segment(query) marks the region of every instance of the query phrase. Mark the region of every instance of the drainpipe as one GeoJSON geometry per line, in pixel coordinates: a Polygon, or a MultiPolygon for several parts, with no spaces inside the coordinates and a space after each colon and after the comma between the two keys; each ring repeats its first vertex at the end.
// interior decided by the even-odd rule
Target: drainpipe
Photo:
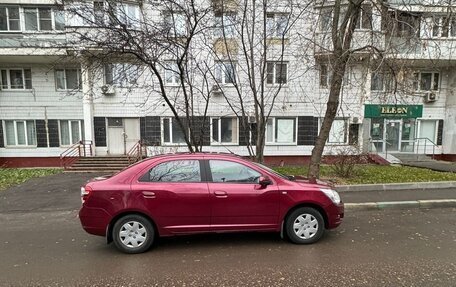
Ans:
{"type": "MultiPolygon", "coordinates": [[[[93,105],[93,77],[92,64],[89,58],[85,57],[82,57],[81,66],[82,81],[83,103],[83,108],[84,130],[84,136],[86,141],[92,141],[92,155],[95,155],[94,126],[94,122],[93,117],[94,112],[93,105]]],[[[86,154],[90,156],[90,152],[86,154]]]]}

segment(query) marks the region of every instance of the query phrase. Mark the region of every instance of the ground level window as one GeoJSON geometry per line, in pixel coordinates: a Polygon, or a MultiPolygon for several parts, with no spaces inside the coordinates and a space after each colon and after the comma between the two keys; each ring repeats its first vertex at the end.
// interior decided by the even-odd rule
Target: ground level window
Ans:
{"type": "Polygon", "coordinates": [[[78,120],[61,120],[59,121],[60,125],[60,145],[64,146],[69,145],[75,144],[76,143],[83,139],[83,133],[82,122],[78,120]]]}
{"type": "Polygon", "coordinates": [[[6,120],[5,123],[5,130],[6,142],[7,146],[36,146],[36,128],[34,120],[6,120]]]}
{"type": "Polygon", "coordinates": [[[437,129],[437,125],[438,121],[434,120],[420,120],[420,133],[419,138],[427,139],[435,143],[436,141],[437,129]]]}
{"type": "Polygon", "coordinates": [[[347,120],[345,119],[335,119],[332,124],[332,125],[328,138],[328,143],[331,144],[346,144],[347,142],[347,120]]]}
{"type": "Polygon", "coordinates": [[[294,144],[296,141],[296,118],[269,118],[267,122],[266,129],[266,143],[289,144],[294,144]]]}
{"type": "Polygon", "coordinates": [[[238,118],[212,118],[212,141],[215,143],[232,143],[234,144],[238,142],[238,118]]]}
{"type": "Polygon", "coordinates": [[[162,121],[163,133],[162,140],[164,144],[178,144],[185,143],[185,135],[181,127],[178,122],[175,118],[163,118],[162,121]]]}

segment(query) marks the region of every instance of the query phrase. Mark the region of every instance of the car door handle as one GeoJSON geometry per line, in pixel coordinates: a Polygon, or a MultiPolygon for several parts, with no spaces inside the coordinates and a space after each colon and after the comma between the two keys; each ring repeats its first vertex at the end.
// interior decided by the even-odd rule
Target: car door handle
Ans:
{"type": "Polygon", "coordinates": [[[228,197],[227,192],[223,191],[214,191],[214,195],[219,198],[226,198],[228,197]]]}
{"type": "Polygon", "coordinates": [[[146,198],[155,198],[155,192],[149,191],[142,191],[143,197],[146,198]]]}

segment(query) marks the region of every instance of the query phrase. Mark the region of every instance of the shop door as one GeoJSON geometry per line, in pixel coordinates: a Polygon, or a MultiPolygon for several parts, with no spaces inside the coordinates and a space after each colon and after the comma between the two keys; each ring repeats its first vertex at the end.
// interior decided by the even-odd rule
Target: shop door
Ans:
{"type": "Polygon", "coordinates": [[[401,120],[386,120],[385,138],[386,142],[386,147],[388,151],[399,151],[400,149],[400,138],[401,124],[401,120]]]}

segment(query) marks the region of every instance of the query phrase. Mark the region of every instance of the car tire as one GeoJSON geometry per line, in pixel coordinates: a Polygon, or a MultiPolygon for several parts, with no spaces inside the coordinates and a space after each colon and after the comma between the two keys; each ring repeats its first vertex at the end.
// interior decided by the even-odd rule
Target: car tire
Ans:
{"type": "Polygon", "coordinates": [[[324,219],[319,211],[313,208],[309,207],[300,207],[295,210],[287,217],[285,225],[287,235],[290,241],[296,244],[311,244],[317,242],[321,238],[324,233],[325,227],[324,219]]]}
{"type": "Polygon", "coordinates": [[[124,216],[117,220],[113,227],[113,231],[112,238],[117,249],[125,253],[134,254],[145,252],[150,248],[154,241],[155,231],[151,221],[140,215],[132,214],[124,216]]]}

